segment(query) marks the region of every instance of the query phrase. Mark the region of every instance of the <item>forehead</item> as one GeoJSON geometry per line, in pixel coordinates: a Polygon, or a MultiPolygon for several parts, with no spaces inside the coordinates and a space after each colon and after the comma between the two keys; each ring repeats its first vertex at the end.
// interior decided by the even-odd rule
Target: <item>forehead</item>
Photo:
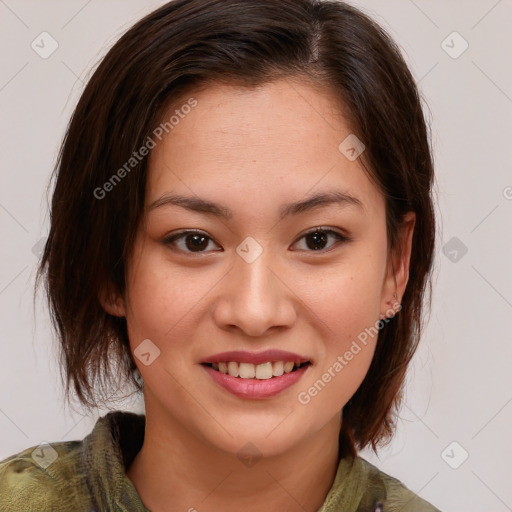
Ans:
{"type": "Polygon", "coordinates": [[[361,167],[360,160],[350,161],[339,149],[340,144],[352,131],[339,98],[330,90],[297,80],[284,79],[253,88],[229,85],[215,84],[184,96],[172,106],[164,116],[163,123],[173,118],[172,126],[150,153],[146,204],[152,203],[164,193],[170,192],[218,198],[229,191],[262,204],[272,200],[282,202],[283,193],[296,199],[317,188],[343,190],[359,197],[365,206],[371,209],[381,201],[380,194],[361,167]]]}

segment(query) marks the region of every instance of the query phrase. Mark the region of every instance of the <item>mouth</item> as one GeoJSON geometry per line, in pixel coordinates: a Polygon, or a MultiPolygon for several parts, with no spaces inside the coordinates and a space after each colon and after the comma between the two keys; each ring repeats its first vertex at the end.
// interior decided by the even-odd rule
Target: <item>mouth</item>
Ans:
{"type": "Polygon", "coordinates": [[[277,378],[289,373],[293,373],[302,368],[304,369],[312,364],[310,361],[268,361],[260,364],[256,364],[234,361],[221,361],[211,363],[205,362],[201,364],[215,371],[241,380],[245,379],[260,380],[269,380],[277,378]]]}
{"type": "MultiPolygon", "coordinates": [[[[294,361],[272,360],[265,360],[258,356],[259,361],[253,363],[234,361],[224,361],[225,357],[216,356],[217,361],[204,361],[200,364],[217,385],[239,398],[252,400],[269,399],[276,397],[298,383],[303,376],[308,373],[308,368],[313,364],[310,360],[300,359],[294,361]]],[[[246,354],[245,359],[250,358],[246,354]]]]}

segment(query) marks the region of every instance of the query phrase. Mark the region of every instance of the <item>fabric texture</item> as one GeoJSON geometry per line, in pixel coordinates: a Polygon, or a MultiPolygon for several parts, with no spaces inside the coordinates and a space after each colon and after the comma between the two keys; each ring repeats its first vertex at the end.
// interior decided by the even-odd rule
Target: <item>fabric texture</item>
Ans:
{"type": "MultiPolygon", "coordinates": [[[[0,512],[151,512],[143,504],[133,484],[126,474],[127,469],[143,445],[146,416],[124,411],[113,411],[98,419],[91,433],[81,441],[68,441],[33,446],[0,461],[0,512]]],[[[334,482],[322,506],[317,512],[440,512],[439,510],[410,491],[396,479],[382,472],[361,457],[344,457],[340,461],[334,482]]]]}

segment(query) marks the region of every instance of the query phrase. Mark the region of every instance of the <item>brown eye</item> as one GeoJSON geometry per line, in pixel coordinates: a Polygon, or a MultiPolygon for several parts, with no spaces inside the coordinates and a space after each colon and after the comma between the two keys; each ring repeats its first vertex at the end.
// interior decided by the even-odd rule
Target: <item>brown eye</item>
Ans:
{"type": "MultiPolygon", "coordinates": [[[[350,241],[349,238],[331,229],[315,228],[302,236],[299,240],[305,239],[306,249],[302,249],[300,250],[315,251],[325,251],[326,245],[328,244],[329,238],[337,240],[338,244],[344,242],[350,241]]],[[[327,250],[337,244],[334,241],[327,250]]]]}
{"type": "Polygon", "coordinates": [[[197,253],[205,252],[212,240],[209,236],[201,232],[193,231],[185,231],[166,238],[163,241],[164,244],[173,246],[184,252],[197,253]]]}
{"type": "MultiPolygon", "coordinates": [[[[203,232],[188,230],[167,237],[162,241],[166,245],[175,248],[182,252],[189,253],[200,253],[209,252],[208,249],[210,242],[214,243],[212,239],[203,232]]],[[[346,236],[331,229],[315,228],[302,236],[299,240],[305,240],[305,247],[298,250],[304,250],[308,252],[316,252],[314,251],[326,252],[340,243],[352,240],[346,236]],[[335,241],[329,245],[329,240],[335,241]]]]}

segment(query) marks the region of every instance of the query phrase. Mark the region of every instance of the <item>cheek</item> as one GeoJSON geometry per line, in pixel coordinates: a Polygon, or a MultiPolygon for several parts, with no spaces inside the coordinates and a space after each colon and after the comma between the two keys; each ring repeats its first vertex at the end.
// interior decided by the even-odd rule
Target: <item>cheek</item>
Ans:
{"type": "Polygon", "coordinates": [[[127,315],[128,328],[142,336],[162,340],[178,329],[181,323],[186,323],[187,314],[198,304],[205,293],[205,288],[208,284],[207,280],[201,278],[199,269],[187,269],[170,265],[165,256],[165,252],[154,246],[149,246],[139,252],[137,262],[129,276],[128,293],[130,300],[127,315]]]}
{"type": "Polygon", "coordinates": [[[193,319],[193,309],[203,294],[199,286],[185,285],[192,282],[183,272],[176,273],[158,252],[146,250],[139,257],[139,263],[135,266],[129,276],[128,285],[129,306],[126,313],[128,335],[132,356],[148,388],[156,391],[158,395],[166,394],[173,379],[169,380],[169,372],[179,378],[180,371],[185,368],[191,350],[190,335],[194,330],[193,319]],[[140,355],[150,353],[145,360],[140,355]]]}
{"type": "Polygon", "coordinates": [[[378,311],[378,301],[375,297],[375,290],[370,287],[362,289],[362,283],[354,278],[341,287],[333,285],[322,294],[321,302],[317,302],[311,308],[320,320],[316,322],[315,334],[319,341],[316,348],[318,359],[316,366],[299,391],[297,397],[299,403],[306,405],[311,404],[319,413],[318,420],[339,413],[357,390],[365,378],[373,357],[378,336],[378,320],[374,318],[378,311]]]}
{"type": "Polygon", "coordinates": [[[310,272],[307,278],[301,280],[300,289],[300,294],[304,298],[304,302],[324,325],[327,336],[335,342],[344,342],[348,339],[358,335],[360,331],[373,324],[379,319],[383,276],[385,264],[381,256],[369,250],[365,252],[361,251],[341,263],[324,271],[310,272]]]}
{"type": "Polygon", "coordinates": [[[200,301],[205,292],[204,288],[208,285],[207,278],[203,279],[200,268],[186,268],[170,264],[164,250],[156,242],[148,241],[143,248],[137,246],[135,252],[138,256],[134,258],[135,264],[130,268],[127,293],[130,299],[130,306],[127,313],[127,321],[131,320],[133,325],[150,327],[152,331],[160,336],[166,332],[196,304],[200,301]]]}
{"type": "Polygon", "coordinates": [[[332,413],[341,409],[356,391],[366,376],[372,360],[378,336],[380,305],[384,263],[384,255],[374,251],[368,250],[335,269],[330,269],[329,276],[319,276],[302,282],[302,293],[306,298],[305,302],[315,320],[315,333],[319,341],[316,347],[317,354],[319,358],[317,367],[308,380],[300,390],[302,394],[298,396],[299,402],[303,404],[314,402],[327,412],[332,413]]]}
{"type": "Polygon", "coordinates": [[[317,299],[312,308],[321,320],[324,327],[325,342],[323,347],[325,356],[324,365],[331,366],[338,357],[346,355],[345,359],[350,362],[350,369],[344,373],[358,372],[358,367],[364,372],[370,364],[377,338],[376,325],[378,327],[380,298],[379,293],[380,287],[372,281],[367,281],[354,277],[331,283],[317,299]]]}

